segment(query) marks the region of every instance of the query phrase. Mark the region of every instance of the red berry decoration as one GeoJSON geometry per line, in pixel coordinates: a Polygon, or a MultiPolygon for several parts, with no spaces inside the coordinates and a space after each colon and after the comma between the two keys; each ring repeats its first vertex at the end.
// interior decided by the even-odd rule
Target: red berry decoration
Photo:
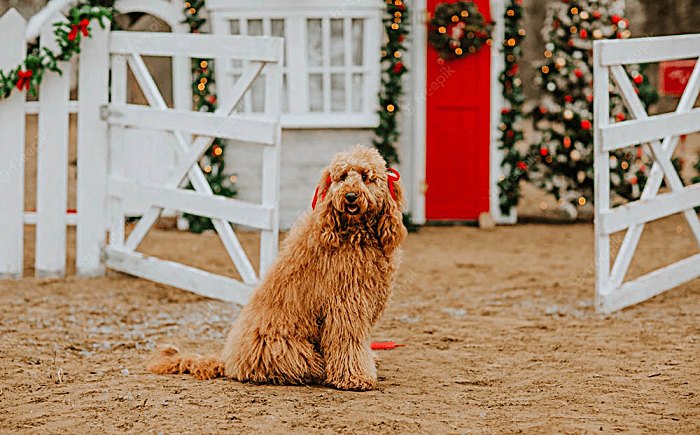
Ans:
{"type": "Polygon", "coordinates": [[[611,19],[612,23],[617,25],[622,19],[623,18],[617,15],[613,15],[611,19]]]}
{"type": "Polygon", "coordinates": [[[590,129],[591,127],[591,122],[588,120],[585,120],[581,121],[581,127],[586,130],[590,129]]]}
{"type": "Polygon", "coordinates": [[[574,73],[577,78],[581,78],[583,76],[583,72],[579,69],[575,69],[574,73]]]}
{"type": "Polygon", "coordinates": [[[638,180],[638,178],[636,177],[632,177],[630,180],[630,184],[634,185],[637,184],[638,180]]]}
{"type": "Polygon", "coordinates": [[[393,69],[393,72],[397,74],[401,72],[404,66],[402,62],[400,62],[400,61],[396,63],[393,69]]]}
{"type": "Polygon", "coordinates": [[[602,15],[601,14],[599,11],[595,11],[593,14],[594,18],[598,18],[597,19],[601,18],[602,15]]]}
{"type": "Polygon", "coordinates": [[[509,113],[510,111],[510,109],[508,108],[503,108],[501,112],[501,113],[505,115],[509,113]]]}
{"type": "Polygon", "coordinates": [[[564,138],[563,143],[566,148],[569,148],[571,145],[571,138],[567,136],[565,137],[564,138]]]}
{"type": "Polygon", "coordinates": [[[522,170],[525,171],[529,168],[528,167],[524,162],[521,161],[517,163],[517,167],[522,170]]]}
{"type": "Polygon", "coordinates": [[[547,156],[549,153],[548,149],[546,148],[541,148],[540,150],[540,154],[543,156],[547,156]]]}
{"type": "Polygon", "coordinates": [[[539,110],[541,114],[545,114],[547,113],[547,109],[545,107],[541,106],[539,109],[539,110]]]}
{"type": "Polygon", "coordinates": [[[644,79],[642,75],[640,74],[636,75],[633,80],[635,84],[642,84],[642,83],[644,79]]]}
{"type": "Polygon", "coordinates": [[[571,102],[573,101],[573,97],[570,95],[566,95],[565,97],[565,101],[570,103],[571,102]]]}
{"type": "Polygon", "coordinates": [[[617,114],[616,119],[619,121],[624,121],[626,119],[626,115],[622,112],[621,112],[617,114]]]}
{"type": "Polygon", "coordinates": [[[583,28],[580,32],[581,39],[582,38],[587,38],[588,34],[586,30],[584,29],[583,28]]]}

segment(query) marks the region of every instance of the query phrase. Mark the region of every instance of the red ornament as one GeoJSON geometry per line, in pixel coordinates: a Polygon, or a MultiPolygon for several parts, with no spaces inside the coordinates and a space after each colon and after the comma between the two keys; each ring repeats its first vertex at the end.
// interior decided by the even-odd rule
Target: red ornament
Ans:
{"type": "Polygon", "coordinates": [[[644,172],[646,169],[645,165],[641,165],[639,169],[640,171],[644,172]]]}
{"type": "Polygon", "coordinates": [[[547,109],[545,107],[541,106],[539,109],[539,110],[541,114],[545,114],[547,113],[547,109]]]}
{"type": "Polygon", "coordinates": [[[517,167],[522,170],[525,171],[529,168],[528,167],[524,162],[521,161],[517,163],[517,167]]]}
{"type": "Polygon", "coordinates": [[[630,184],[634,185],[637,184],[638,180],[639,179],[635,176],[630,179],[630,184]]]}
{"type": "Polygon", "coordinates": [[[553,25],[554,29],[558,29],[560,26],[560,22],[558,21],[554,21],[553,25]]]}
{"type": "Polygon", "coordinates": [[[215,104],[216,102],[217,101],[215,96],[213,95],[208,95],[205,97],[206,101],[207,101],[212,104],[215,104]]]}
{"type": "Polygon", "coordinates": [[[510,109],[508,108],[503,108],[501,112],[501,113],[505,115],[509,113],[510,111],[510,109]]]}
{"type": "Polygon", "coordinates": [[[567,136],[563,138],[563,143],[565,147],[565,148],[569,148],[571,145],[571,138],[567,136]]]}
{"type": "Polygon", "coordinates": [[[612,23],[617,25],[622,19],[623,18],[617,15],[613,15],[611,19],[612,23]]]}
{"type": "Polygon", "coordinates": [[[402,62],[400,62],[400,61],[396,63],[393,69],[393,72],[396,74],[400,73],[402,71],[403,67],[404,66],[402,62]]]}
{"type": "Polygon", "coordinates": [[[565,101],[570,103],[571,102],[573,101],[573,97],[570,95],[566,95],[565,97],[565,101]]]}
{"type": "Polygon", "coordinates": [[[640,74],[636,75],[633,80],[635,84],[641,84],[643,81],[643,76],[640,74]]]}
{"type": "Polygon", "coordinates": [[[587,94],[586,99],[589,103],[593,102],[593,95],[591,94],[592,95],[588,95],[587,94]]]}
{"type": "Polygon", "coordinates": [[[514,137],[515,133],[513,130],[509,130],[507,134],[508,137],[510,138],[514,137]]]}
{"type": "Polygon", "coordinates": [[[516,75],[519,71],[519,66],[518,64],[514,64],[511,70],[511,75],[516,75]]]}
{"type": "Polygon", "coordinates": [[[575,44],[573,39],[569,39],[568,44],[568,45],[573,47],[574,45],[575,44]]]}
{"type": "Polygon", "coordinates": [[[587,31],[584,29],[583,28],[580,32],[580,34],[581,38],[582,38],[586,39],[588,35],[587,31]]]}
{"type": "Polygon", "coordinates": [[[33,70],[21,71],[21,69],[18,73],[19,79],[17,83],[17,89],[21,91],[23,86],[25,86],[27,91],[28,89],[29,91],[31,85],[30,83],[30,79],[33,73],[33,70]]]}
{"type": "Polygon", "coordinates": [[[88,32],[87,27],[89,24],[89,19],[83,19],[77,24],[71,24],[71,31],[68,36],[68,40],[72,42],[77,36],[79,32],[82,32],[83,36],[88,37],[88,32]]]}
{"type": "Polygon", "coordinates": [[[591,127],[591,122],[588,120],[582,120],[581,123],[581,127],[586,130],[590,129],[591,127]]]}
{"type": "Polygon", "coordinates": [[[601,18],[602,15],[601,14],[599,11],[595,11],[593,14],[594,17],[598,19],[601,18]]]}
{"type": "Polygon", "coordinates": [[[643,152],[642,148],[637,148],[637,152],[636,150],[637,156],[639,158],[641,158],[643,154],[643,152]]]}
{"type": "Polygon", "coordinates": [[[616,38],[618,39],[622,39],[622,34],[618,32],[617,34],[616,32],[616,38]]]}
{"type": "Polygon", "coordinates": [[[405,39],[405,34],[404,36],[403,34],[399,36],[398,40],[399,42],[403,42],[405,39]]]}
{"type": "Polygon", "coordinates": [[[626,119],[626,115],[622,112],[621,112],[617,114],[616,119],[619,121],[624,121],[626,119]]]}
{"type": "Polygon", "coordinates": [[[577,78],[581,78],[583,76],[583,72],[579,69],[575,69],[574,73],[577,78]]]}
{"type": "Polygon", "coordinates": [[[516,0],[516,3],[519,5],[523,5],[523,0],[516,0]]]}
{"type": "Polygon", "coordinates": [[[540,151],[541,156],[547,156],[549,153],[547,148],[541,148],[540,151]]]}

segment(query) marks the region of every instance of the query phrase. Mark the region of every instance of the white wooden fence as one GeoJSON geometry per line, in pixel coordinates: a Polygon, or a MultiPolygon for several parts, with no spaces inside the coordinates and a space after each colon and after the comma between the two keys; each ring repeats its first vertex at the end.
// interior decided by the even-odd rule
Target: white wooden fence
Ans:
{"type": "Polygon", "coordinates": [[[700,131],[700,108],[693,109],[700,87],[700,62],[697,63],[675,113],[648,116],[624,68],[625,65],[700,57],[700,35],[676,36],[609,41],[596,41],[594,45],[595,160],[596,305],[599,310],[609,312],[640,302],[700,276],[700,253],[628,282],[623,282],[646,222],[683,212],[700,246],[700,221],[693,208],[700,205],[700,184],[685,187],[670,161],[681,135],[700,131]],[[640,200],[614,208],[610,207],[610,152],[627,146],[646,143],[651,147],[655,161],[640,200]],[[611,75],[621,92],[626,105],[634,119],[610,125],[609,90],[611,75]],[[610,235],[625,229],[626,233],[611,270],[610,235]],[[664,178],[670,189],[669,193],[657,194],[664,178]]]}
{"type": "MultiPolygon", "coordinates": [[[[78,275],[89,276],[102,275],[107,267],[213,297],[243,303],[258,280],[258,276],[235,235],[231,222],[261,229],[260,274],[264,273],[276,255],[278,244],[279,186],[281,144],[280,116],[282,76],[283,42],[282,38],[185,35],[144,32],[110,32],[93,23],[91,38],[83,38],[79,65],[77,214],[69,217],[77,226],[76,249],[76,267],[78,275]],[[212,58],[216,56],[249,61],[249,66],[237,83],[229,101],[220,101],[220,108],[215,115],[168,108],[142,59],[142,55],[194,58],[212,58]],[[165,207],[212,218],[216,229],[241,276],[242,282],[171,262],[145,257],[135,251],[165,207]],[[215,136],[263,145],[262,204],[252,204],[215,196],[197,163],[215,136]],[[125,146],[132,128],[166,131],[179,163],[165,182],[154,183],[135,178],[127,173],[130,157],[125,146]],[[234,108],[264,69],[266,76],[265,113],[247,117],[235,113],[234,108]],[[125,205],[136,197],[150,207],[128,237],[124,237],[125,205]],[[131,69],[151,107],[126,104],[127,67],[131,69]],[[187,177],[197,192],[177,189],[187,177]],[[106,231],[110,229],[109,245],[105,246],[106,231]],[[190,134],[199,137],[192,143],[190,134]]],[[[37,224],[36,270],[38,276],[61,276],[65,273],[66,225],[69,221],[66,211],[68,136],[68,90],[70,73],[61,76],[48,73],[42,86],[39,117],[37,212],[34,220],[24,212],[24,162],[27,152],[24,145],[26,101],[24,93],[14,92],[11,98],[0,101],[0,201],[3,205],[0,224],[0,277],[22,277],[24,223],[37,224]]],[[[24,44],[25,22],[16,11],[12,10],[0,19],[0,37],[11,45],[0,53],[0,69],[14,67],[23,59],[26,49],[24,44]]],[[[49,34],[42,41],[53,41],[49,34]]]]}

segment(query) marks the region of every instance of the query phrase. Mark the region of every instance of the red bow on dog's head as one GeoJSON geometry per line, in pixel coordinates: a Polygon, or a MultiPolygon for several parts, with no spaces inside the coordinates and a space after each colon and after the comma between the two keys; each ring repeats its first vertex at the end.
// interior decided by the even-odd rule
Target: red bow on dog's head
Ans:
{"type": "MultiPolygon", "coordinates": [[[[394,187],[394,182],[400,180],[400,173],[396,170],[392,168],[387,168],[387,170],[393,174],[388,174],[388,181],[389,189],[392,197],[396,202],[396,197],[394,187]]],[[[330,175],[326,180],[326,186],[322,192],[321,199],[324,200],[326,193],[332,182],[330,175]]],[[[315,191],[314,197],[312,203],[312,210],[315,209],[316,204],[318,199],[318,192],[319,188],[317,187],[315,191]]]]}

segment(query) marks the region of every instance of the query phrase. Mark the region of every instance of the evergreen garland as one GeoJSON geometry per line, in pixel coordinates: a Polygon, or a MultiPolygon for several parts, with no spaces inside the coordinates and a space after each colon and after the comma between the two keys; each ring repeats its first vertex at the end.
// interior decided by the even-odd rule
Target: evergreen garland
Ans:
{"type": "Polygon", "coordinates": [[[54,33],[60,49],[56,52],[44,47],[36,47],[32,49],[21,64],[7,72],[0,70],[0,99],[9,97],[14,90],[22,91],[26,90],[31,95],[37,95],[37,87],[42,82],[44,74],[48,70],[62,75],[62,71],[58,68],[58,62],[69,61],[73,55],[80,52],[80,42],[82,38],[90,36],[91,24],[95,19],[101,27],[105,27],[103,19],[111,21],[115,12],[111,3],[106,6],[95,5],[91,3],[79,3],[69,11],[66,22],[54,23],[54,33]]]}
{"type": "Polygon", "coordinates": [[[379,116],[379,124],[375,129],[375,137],[373,143],[388,164],[399,163],[399,157],[395,145],[400,135],[397,123],[397,114],[400,110],[400,99],[403,94],[402,77],[408,70],[401,59],[402,55],[406,50],[404,42],[409,32],[408,28],[409,12],[402,0],[385,0],[386,4],[385,16],[382,20],[385,28],[385,38],[381,53],[382,70],[381,87],[379,94],[379,108],[377,112],[379,116]]]}
{"type": "Polygon", "coordinates": [[[520,197],[520,180],[527,178],[528,164],[523,161],[525,157],[516,149],[515,145],[524,138],[522,131],[516,128],[516,123],[522,119],[522,105],[525,99],[522,90],[522,82],[519,76],[519,70],[518,57],[521,53],[521,43],[527,33],[519,26],[523,15],[522,0],[509,0],[504,17],[505,29],[503,45],[504,69],[500,75],[499,80],[503,88],[503,95],[505,103],[501,113],[501,122],[500,126],[501,134],[499,149],[503,151],[503,159],[501,165],[504,169],[504,173],[498,182],[500,211],[505,215],[509,215],[512,208],[518,204],[520,197]]]}
{"type": "MultiPolygon", "coordinates": [[[[205,153],[200,163],[206,178],[212,189],[214,194],[226,197],[235,197],[237,193],[234,184],[237,176],[226,173],[224,154],[227,142],[219,138],[215,138],[212,144],[205,153]]],[[[215,86],[215,80],[212,59],[192,59],[192,69],[193,73],[192,90],[195,109],[200,112],[215,112],[217,108],[217,97],[212,91],[215,86]]],[[[188,25],[191,33],[199,33],[206,22],[205,18],[201,17],[200,12],[205,8],[205,0],[191,0],[184,3],[184,11],[185,18],[183,22],[188,25]]],[[[190,231],[198,233],[208,229],[214,229],[213,224],[209,218],[185,213],[183,216],[187,219],[190,231]]]]}
{"type": "MultiPolygon", "coordinates": [[[[548,5],[548,15],[543,33],[548,42],[544,53],[545,59],[540,65],[539,81],[543,96],[539,106],[533,111],[533,119],[540,138],[532,145],[530,157],[534,163],[528,178],[556,198],[559,205],[573,218],[578,217],[578,207],[593,201],[593,73],[592,40],[604,39],[630,38],[629,22],[623,17],[624,2],[617,0],[559,0],[548,5]]],[[[642,146],[614,151],[610,158],[611,187],[615,202],[638,199],[649,174],[650,157],[642,146]]],[[[626,69],[645,107],[657,102],[658,96],[640,67],[630,66],[626,69]]],[[[610,86],[611,123],[623,121],[629,117],[617,87],[610,86]]]]}

